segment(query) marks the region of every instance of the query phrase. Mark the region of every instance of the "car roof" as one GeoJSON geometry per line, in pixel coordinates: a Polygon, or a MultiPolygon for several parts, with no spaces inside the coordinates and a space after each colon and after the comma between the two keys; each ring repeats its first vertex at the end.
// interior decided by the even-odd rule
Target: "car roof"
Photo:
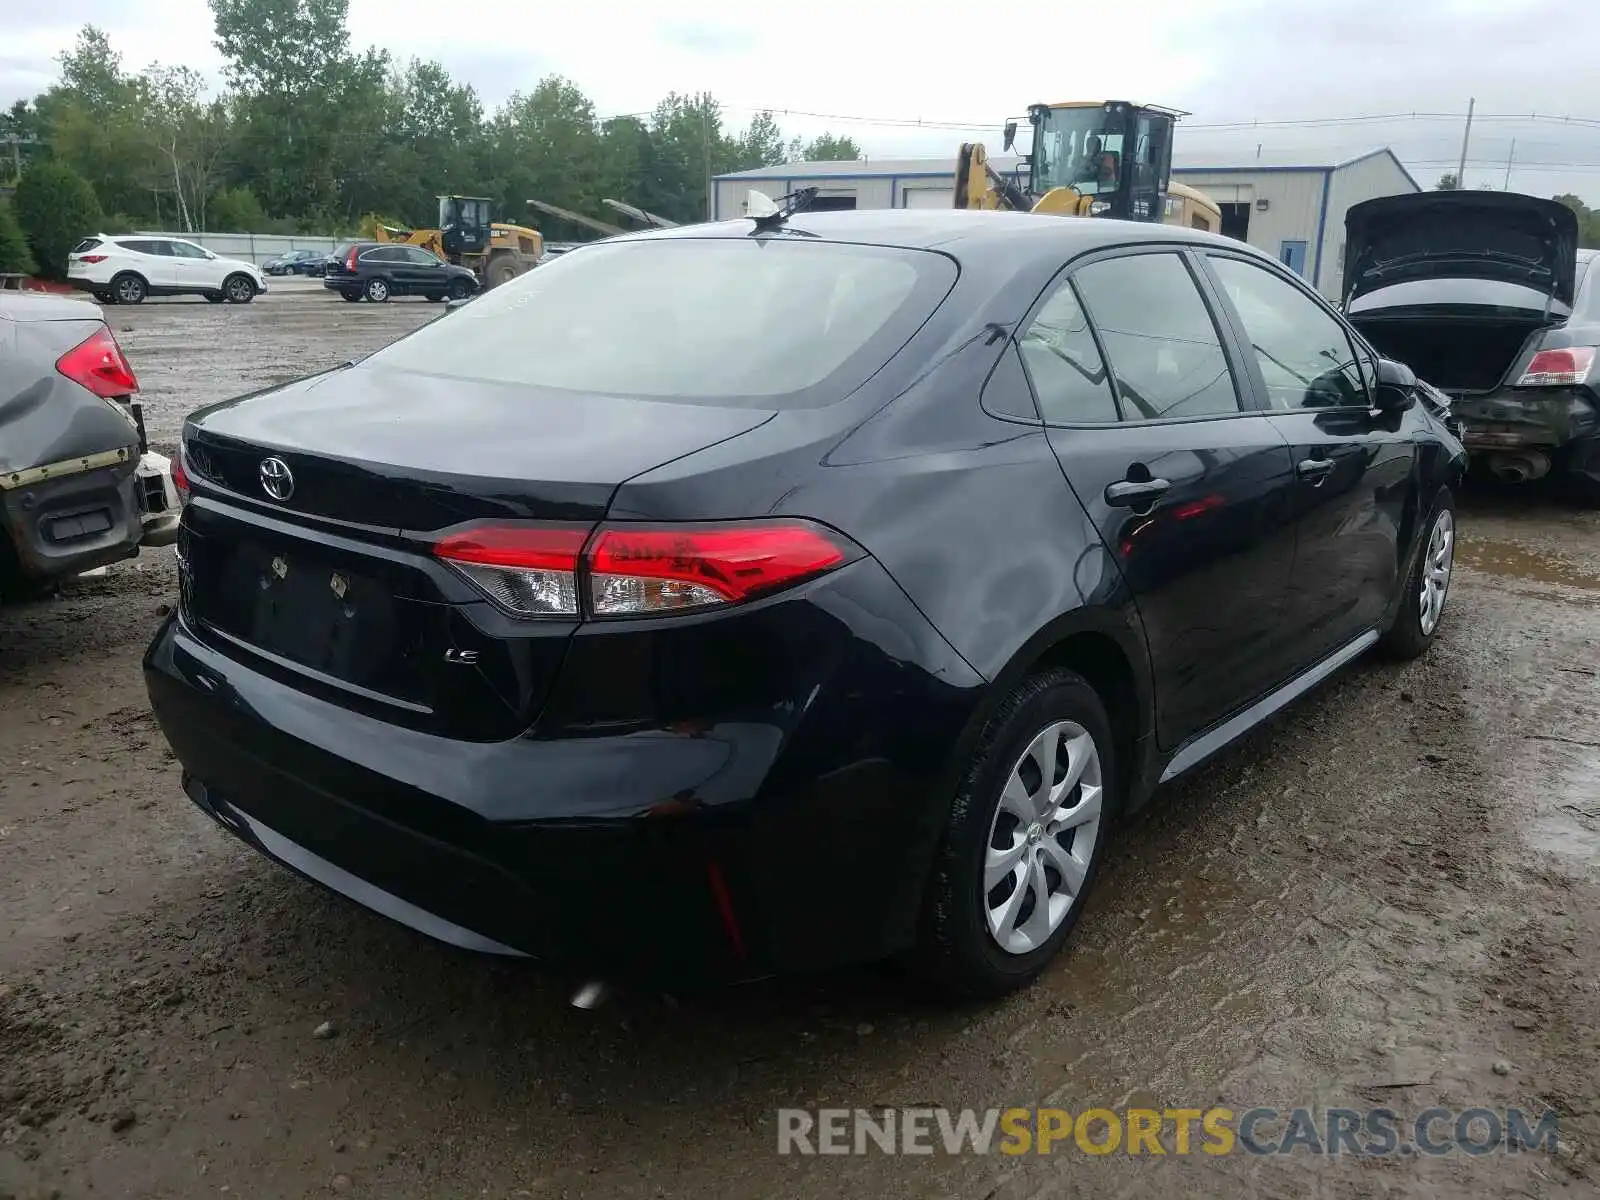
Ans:
{"type": "MultiPolygon", "coordinates": [[[[887,209],[793,214],[781,227],[790,236],[812,234],[825,240],[945,251],[961,258],[993,252],[1021,256],[1044,253],[1072,256],[1103,247],[1142,242],[1176,242],[1225,247],[1266,257],[1241,241],[1179,226],[1158,223],[1044,216],[1012,212],[929,209],[887,209]]],[[[729,238],[749,236],[754,228],[750,218],[736,218],[713,223],[633,232],[609,240],[652,240],[682,238],[729,238]]]]}

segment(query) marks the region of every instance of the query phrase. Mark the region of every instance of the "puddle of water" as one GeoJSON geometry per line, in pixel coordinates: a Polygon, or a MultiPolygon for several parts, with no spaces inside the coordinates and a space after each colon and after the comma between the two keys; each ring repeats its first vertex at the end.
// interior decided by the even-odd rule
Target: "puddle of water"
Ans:
{"type": "Polygon", "coordinates": [[[1592,866],[1600,866],[1600,755],[1586,747],[1573,747],[1576,759],[1561,772],[1551,804],[1540,813],[1529,829],[1528,839],[1535,847],[1584,862],[1592,866]]]}
{"type": "Polygon", "coordinates": [[[1456,546],[1456,561],[1476,570],[1498,576],[1529,580],[1588,590],[1600,591],[1600,574],[1557,554],[1532,550],[1509,541],[1471,539],[1462,538],[1456,546]]]}

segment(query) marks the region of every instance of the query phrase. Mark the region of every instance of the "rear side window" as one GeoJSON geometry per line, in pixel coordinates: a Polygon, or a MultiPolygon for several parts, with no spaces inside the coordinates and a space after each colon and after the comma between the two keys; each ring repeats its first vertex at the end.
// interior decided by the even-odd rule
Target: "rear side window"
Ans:
{"type": "Polygon", "coordinates": [[[1368,406],[1369,400],[1359,364],[1343,325],[1297,288],[1261,267],[1233,258],[1210,257],[1210,264],[1243,324],[1266,387],[1271,407],[1276,410],[1368,406]]]}
{"type": "Polygon", "coordinates": [[[139,253],[150,254],[159,253],[154,247],[158,244],[149,239],[119,239],[116,244],[127,250],[139,253]]]}
{"type": "Polygon", "coordinates": [[[1185,263],[1174,253],[1151,253],[1104,260],[1080,268],[1073,276],[1108,358],[1124,419],[1132,421],[1200,417],[1239,413],[1238,395],[1215,324],[1185,263]]]}
{"type": "Polygon", "coordinates": [[[844,397],[890,359],[939,305],[958,277],[955,264],[943,255],[919,250],[782,237],[656,238],[597,243],[580,254],[556,258],[364,360],[374,367],[561,390],[755,407],[815,407],[844,397]]]}
{"type": "Polygon", "coordinates": [[[1119,417],[1105,366],[1089,328],[1087,318],[1070,283],[1064,281],[1040,308],[1020,339],[1021,353],[1036,393],[1041,418],[1050,423],[1114,423],[1119,417]]]}

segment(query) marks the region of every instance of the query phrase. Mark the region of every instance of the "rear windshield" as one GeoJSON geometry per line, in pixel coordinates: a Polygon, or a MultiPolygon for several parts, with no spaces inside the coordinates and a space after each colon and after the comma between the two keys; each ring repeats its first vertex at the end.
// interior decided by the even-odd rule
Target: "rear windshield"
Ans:
{"type": "Polygon", "coordinates": [[[101,240],[96,237],[89,237],[81,240],[74,245],[70,253],[79,254],[85,253],[101,245],[101,240]]]}
{"type": "Polygon", "coordinates": [[[370,367],[569,391],[770,408],[815,407],[843,398],[897,352],[946,296],[958,273],[950,258],[927,251],[773,237],[675,238],[600,243],[547,262],[365,359],[370,367]]]}

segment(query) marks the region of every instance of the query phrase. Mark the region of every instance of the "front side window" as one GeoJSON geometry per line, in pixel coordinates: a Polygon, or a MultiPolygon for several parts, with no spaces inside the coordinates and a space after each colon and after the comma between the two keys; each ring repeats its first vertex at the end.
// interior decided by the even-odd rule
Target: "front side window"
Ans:
{"type": "Polygon", "coordinates": [[[441,261],[434,255],[426,251],[415,248],[408,248],[405,255],[416,265],[432,266],[436,265],[441,261]]]}
{"type": "Polygon", "coordinates": [[[206,252],[198,246],[191,243],[180,241],[172,241],[167,244],[172,248],[172,252],[178,257],[190,259],[203,259],[207,257],[206,252]]]}
{"type": "Polygon", "coordinates": [[[1124,420],[1154,420],[1228,415],[1240,412],[1238,393],[1215,323],[1184,261],[1175,253],[1151,253],[1104,260],[1080,268],[1073,277],[1107,356],[1124,420]]]}
{"type": "Polygon", "coordinates": [[[1264,268],[1234,258],[1212,257],[1209,263],[1240,318],[1265,383],[1273,410],[1368,406],[1367,387],[1351,341],[1341,323],[1300,290],[1264,268]]]}
{"type": "Polygon", "coordinates": [[[1036,117],[1033,148],[1033,191],[1041,194],[1057,186],[1071,186],[1084,196],[1117,192],[1123,169],[1124,134],[1102,106],[1057,108],[1041,110],[1036,117]]]}
{"type": "Polygon", "coordinates": [[[1083,310],[1070,283],[1063,281],[1038,311],[1018,341],[1037,398],[1040,415],[1047,423],[1101,423],[1117,421],[1118,415],[1107,372],[1083,310]]]}
{"type": "Polygon", "coordinates": [[[672,237],[595,243],[579,254],[565,255],[488,292],[445,322],[431,323],[364,360],[371,367],[566,391],[772,408],[816,407],[843,398],[886,363],[936,309],[957,279],[956,265],[946,256],[929,251],[782,237],[672,237]]]}

